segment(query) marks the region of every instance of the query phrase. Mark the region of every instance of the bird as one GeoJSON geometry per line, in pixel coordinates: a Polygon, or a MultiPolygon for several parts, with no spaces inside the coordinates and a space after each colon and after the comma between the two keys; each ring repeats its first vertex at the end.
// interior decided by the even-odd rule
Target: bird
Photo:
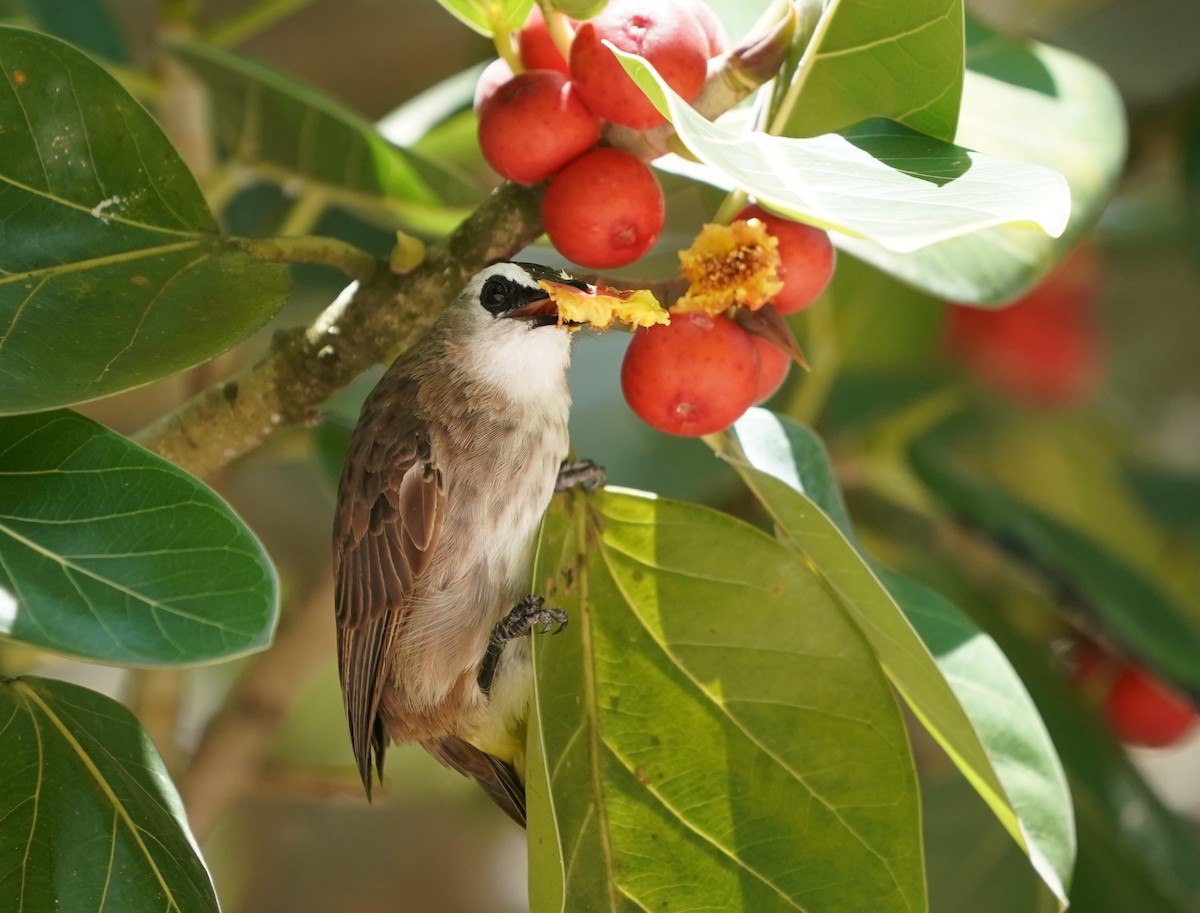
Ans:
{"type": "Polygon", "coordinates": [[[333,554],[339,673],[353,752],[368,800],[390,743],[416,742],[445,764],[474,779],[513,820],[525,825],[524,748],[520,735],[532,681],[527,633],[565,628],[567,616],[529,590],[536,530],[556,488],[568,483],[598,484],[603,471],[589,461],[567,462],[569,396],[567,381],[572,335],[547,288],[593,289],[567,273],[537,264],[500,261],[476,273],[428,331],[389,367],[365,401],[351,437],[338,489],[333,532],[333,554]]]}

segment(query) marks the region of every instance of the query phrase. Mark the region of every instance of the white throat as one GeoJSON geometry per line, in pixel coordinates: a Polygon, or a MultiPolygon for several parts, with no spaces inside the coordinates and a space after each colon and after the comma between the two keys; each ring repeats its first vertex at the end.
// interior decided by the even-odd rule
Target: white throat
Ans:
{"type": "Polygon", "coordinates": [[[502,325],[498,333],[473,336],[462,351],[463,365],[469,375],[481,382],[498,388],[514,402],[525,402],[534,407],[551,408],[565,406],[567,394],[566,374],[570,361],[570,335],[568,331],[553,327],[532,328],[523,321],[513,321],[507,326],[502,325]]]}

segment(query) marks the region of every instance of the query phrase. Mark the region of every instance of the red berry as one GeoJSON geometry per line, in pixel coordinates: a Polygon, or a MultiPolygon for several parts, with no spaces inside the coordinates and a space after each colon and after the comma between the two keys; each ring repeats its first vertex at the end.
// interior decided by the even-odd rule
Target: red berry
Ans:
{"type": "Polygon", "coordinates": [[[689,102],[697,95],[705,80],[707,69],[708,43],[700,23],[687,6],[675,0],[660,0],[652,6],[638,0],[613,0],[597,17],[581,24],[572,43],[569,64],[571,77],[587,104],[602,118],[640,131],[666,123],[665,119],[635,85],[615,56],[602,42],[606,39],[622,51],[634,53],[649,61],[672,89],[689,102]]]}
{"type": "Polygon", "coordinates": [[[769,233],[779,239],[778,251],[780,258],[779,277],[785,287],[772,299],[777,311],[785,315],[794,313],[808,307],[822,294],[832,278],[836,263],[836,253],[827,232],[809,225],[793,221],[768,213],[760,207],[752,205],[741,210],[734,220],[757,218],[764,222],[769,233]]]}
{"type": "Polygon", "coordinates": [[[751,340],[758,350],[759,360],[759,368],[758,381],[753,401],[755,405],[765,402],[781,387],[789,372],[792,362],[792,358],[766,339],[758,336],[750,335],[751,340]]]}
{"type": "Polygon", "coordinates": [[[661,189],[652,172],[641,160],[621,150],[602,147],[589,152],[572,162],[552,179],[543,197],[541,211],[544,227],[552,243],[561,254],[579,265],[596,269],[613,268],[631,263],[645,254],[654,244],[662,230],[665,218],[665,203],[661,189]]]}
{"type": "Polygon", "coordinates": [[[560,72],[565,75],[569,73],[567,61],[554,42],[550,34],[540,6],[535,3],[525,24],[517,33],[517,45],[520,58],[527,69],[548,69],[560,72]]]}
{"type": "Polygon", "coordinates": [[[1127,666],[1117,677],[1103,704],[1103,713],[1110,727],[1119,739],[1129,744],[1151,747],[1165,747],[1178,741],[1196,724],[1197,712],[1184,698],[1171,690],[1145,671],[1135,666],[1127,666]]]}
{"type": "Polygon", "coordinates": [[[514,75],[508,63],[503,58],[497,58],[489,63],[481,73],[476,86],[473,105],[475,112],[479,114],[483,106],[496,92],[503,85],[512,79],[514,75]]]}
{"type": "Polygon", "coordinates": [[[626,401],[637,415],[654,428],[673,435],[696,436],[720,431],[732,424],[751,406],[757,388],[759,371],[757,349],[748,334],[726,317],[696,313],[672,315],[670,324],[641,329],[635,333],[622,363],[621,382],[626,401]]]}
{"type": "Polygon", "coordinates": [[[702,0],[689,0],[688,7],[700,26],[705,36],[708,49],[707,53],[710,58],[723,53],[727,46],[728,42],[726,31],[721,21],[715,12],[702,0]]]}
{"type": "Polygon", "coordinates": [[[480,113],[478,131],[479,144],[485,159],[501,176],[523,184],[532,184],[544,180],[595,145],[600,135],[600,124],[563,74],[548,70],[529,70],[516,76],[500,87],[484,105],[480,113]]]}
{"type": "Polygon", "coordinates": [[[1100,290],[1099,264],[1085,250],[1072,255],[1030,292],[1005,308],[990,310],[956,304],[949,308],[945,346],[948,352],[962,363],[983,384],[1000,393],[1037,406],[1067,406],[1087,400],[1095,391],[1102,376],[1103,346],[1095,316],[1100,290]]]}

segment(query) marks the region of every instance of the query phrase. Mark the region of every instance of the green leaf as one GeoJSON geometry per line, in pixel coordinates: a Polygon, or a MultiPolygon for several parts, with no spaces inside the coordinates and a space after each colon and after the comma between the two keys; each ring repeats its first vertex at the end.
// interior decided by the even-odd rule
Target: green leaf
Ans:
{"type": "Polygon", "coordinates": [[[313,184],[335,202],[354,208],[382,211],[415,230],[446,233],[460,217],[442,210],[441,201],[421,173],[424,168],[437,173],[438,179],[452,180],[436,166],[387,141],[370,121],[350,111],[321,92],[254,61],[199,42],[172,41],[167,49],[194,72],[214,96],[217,134],[228,155],[280,184],[298,180],[313,184]]]}
{"type": "Polygon", "coordinates": [[[24,0],[24,6],[40,29],[50,33],[86,51],[118,64],[130,64],[130,59],[126,42],[120,26],[103,0],[24,0]]]}
{"type": "Polygon", "coordinates": [[[932,294],[957,302],[986,305],[1011,300],[1036,283],[1101,215],[1121,171],[1126,151],[1126,123],[1117,88],[1102,70],[1080,57],[1044,44],[1007,39],[968,19],[967,71],[956,143],[984,153],[1053,168],[1064,176],[1070,189],[1070,218],[1064,231],[1041,234],[1005,227],[992,228],[971,236],[943,242],[906,257],[857,239],[833,236],[839,247],[932,294]]]}
{"type": "Polygon", "coordinates": [[[535,0],[437,0],[441,6],[466,25],[482,35],[491,37],[499,24],[509,31],[520,28],[527,18],[535,0]]]}
{"type": "Polygon", "coordinates": [[[271,563],[256,538],[225,503],[192,476],[90,420],[68,411],[0,419],[0,634],[26,643],[98,661],[150,665],[173,665],[229,658],[268,644],[277,615],[277,583],[271,563]]]}
{"type": "Polygon", "coordinates": [[[870,121],[843,135],[832,134],[806,139],[773,136],[753,131],[736,131],[705,119],[670,89],[647,62],[638,57],[616,51],[627,72],[673,125],[688,149],[708,167],[695,173],[702,179],[739,188],[782,214],[872,241],[893,252],[904,253],[995,225],[1015,224],[1056,234],[1062,231],[1071,205],[1065,180],[1050,168],[994,158],[938,141],[888,121],[870,121]]]}
{"type": "Polygon", "coordinates": [[[210,358],[262,326],[286,299],[288,279],[285,267],[261,263],[211,234],[212,220],[195,181],[153,119],[105,71],[74,48],[46,35],[0,26],[0,125],[0,337],[0,412],[34,411],[86,400],[148,382],[210,358]]]}
{"type": "Polygon", "coordinates": [[[1126,481],[1150,513],[1162,524],[1200,537],[1200,475],[1147,466],[1129,466],[1125,471],[1126,481]]]}
{"type": "Polygon", "coordinates": [[[1049,737],[1026,690],[999,648],[955,607],[930,589],[870,562],[857,543],[824,446],[812,431],[761,409],[751,409],[735,426],[723,451],[776,522],[782,538],[807,557],[828,582],[862,630],[883,669],[910,707],[988,804],[1056,896],[1064,902],[1076,851],[1071,804],[1063,772],[1049,737]]]}
{"type": "Polygon", "coordinates": [[[572,502],[571,516],[552,509],[535,580],[573,619],[563,634],[533,642],[537,669],[529,769],[531,910],[658,910],[668,899],[672,908],[736,911],[920,911],[925,909],[917,789],[905,731],[893,697],[862,639],[817,578],[780,543],[731,517],[700,507],[612,489],[572,502]]]}
{"type": "Polygon", "coordinates": [[[39,678],[0,679],[0,822],[0,910],[68,912],[163,910],[173,913],[216,913],[218,905],[211,881],[188,829],[183,808],[156,749],[133,715],[117,702],[79,686],[39,678]]]}
{"type": "Polygon", "coordinates": [[[1137,656],[1180,685],[1194,690],[1200,688],[1200,634],[1186,615],[1164,593],[1121,558],[1078,531],[997,488],[974,478],[955,458],[951,444],[960,428],[953,420],[919,438],[910,449],[911,464],[924,484],[956,514],[969,522],[1021,559],[1049,575],[1052,586],[1065,587],[1106,630],[1137,656]]]}
{"type": "Polygon", "coordinates": [[[554,9],[565,14],[570,18],[580,21],[594,17],[603,9],[608,0],[550,0],[550,6],[554,9]]]}
{"type": "Polygon", "coordinates": [[[832,0],[826,6],[796,71],[783,73],[778,93],[786,119],[772,118],[773,133],[790,136],[812,136],[837,131],[871,117],[885,117],[946,142],[954,140],[963,83],[963,10],[961,0],[913,0],[903,3],[856,0],[832,0]]]}

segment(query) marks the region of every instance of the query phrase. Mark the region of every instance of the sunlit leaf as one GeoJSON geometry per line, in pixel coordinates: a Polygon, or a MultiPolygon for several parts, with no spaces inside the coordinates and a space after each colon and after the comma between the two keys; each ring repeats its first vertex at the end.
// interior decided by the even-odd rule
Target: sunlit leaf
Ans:
{"type": "Polygon", "coordinates": [[[269,641],[277,610],[277,584],[269,559],[252,533],[216,495],[181,470],[89,420],[68,411],[0,418],[0,634],[37,646],[102,661],[151,665],[190,663],[229,657],[262,647],[269,641]]]}
{"type": "Polygon", "coordinates": [[[1064,232],[1043,234],[999,226],[968,237],[950,240],[902,257],[860,239],[834,236],[839,247],[934,295],[962,303],[990,304],[1012,300],[1042,277],[1099,217],[1121,172],[1126,150],[1126,122],[1120,97],[1110,78],[1098,67],[1075,55],[1043,44],[1007,39],[968,19],[967,70],[956,142],[983,153],[1051,167],[1064,176],[1070,189],[1070,219],[1064,232]]]}
{"type": "Polygon", "coordinates": [[[481,34],[490,37],[501,22],[508,30],[514,30],[520,27],[526,20],[535,0],[437,0],[441,6],[466,25],[481,34]]]}
{"type": "Polygon", "coordinates": [[[0,155],[0,412],[33,411],[86,400],[148,382],[197,363],[230,347],[267,322],[286,298],[289,280],[284,266],[261,263],[212,234],[212,220],[194,179],[153,119],[105,71],[74,48],[46,35],[0,26],[0,155]]]}
{"type": "Polygon", "coordinates": [[[788,117],[773,120],[774,133],[791,136],[812,136],[835,131],[872,117],[886,117],[947,142],[954,139],[963,81],[963,12],[961,0],[912,0],[902,3],[873,0],[833,0],[827,4],[797,71],[785,68],[777,94],[788,117]],[[789,83],[798,77],[796,88],[788,89],[789,83]]]}
{"type": "Polygon", "coordinates": [[[936,140],[888,121],[870,121],[843,135],[832,134],[806,139],[771,136],[761,132],[733,129],[708,121],[676,95],[643,59],[617,51],[623,65],[643,91],[670,120],[687,148],[710,169],[699,174],[748,192],[770,208],[827,228],[870,240],[891,251],[904,253],[995,225],[1014,224],[1055,234],[1063,230],[1071,204],[1063,176],[1046,167],[991,157],[936,140]]]}
{"type": "Polygon", "coordinates": [[[752,409],[734,427],[726,454],[774,519],[783,538],[811,560],[861,628],[885,672],[917,716],[1001,820],[1050,889],[1064,902],[1074,860],[1075,844],[1071,805],[1064,775],[1047,732],[1021,682],[998,647],[949,602],[921,584],[874,564],[860,552],[825,449],[812,431],[761,409],[752,409]]]}
{"type": "Polygon", "coordinates": [[[887,684],[859,635],[817,578],[787,549],[755,529],[705,508],[611,490],[573,502],[573,512],[552,511],[542,545],[536,585],[573,618],[563,634],[535,640],[537,678],[529,773],[531,910],[658,909],[668,900],[672,907],[734,911],[922,911],[924,894],[916,787],[904,728],[887,684]]]}
{"type": "Polygon", "coordinates": [[[207,871],[189,832],[183,809],[156,749],[133,715],[115,701],[79,686],[39,678],[0,679],[0,860],[0,909],[8,911],[54,911],[58,913],[97,913],[101,911],[166,911],[170,913],[216,913],[219,907],[207,871]]]}

